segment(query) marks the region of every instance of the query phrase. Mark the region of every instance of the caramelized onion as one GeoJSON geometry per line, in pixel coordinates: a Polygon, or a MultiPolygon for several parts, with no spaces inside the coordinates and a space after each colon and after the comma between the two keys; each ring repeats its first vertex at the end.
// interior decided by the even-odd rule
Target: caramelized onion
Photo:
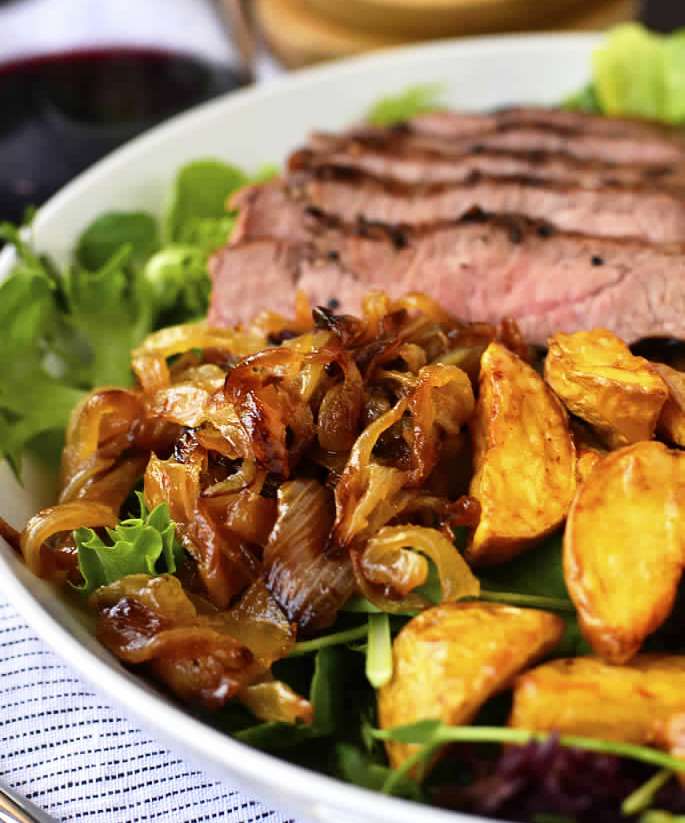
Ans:
{"type": "Polygon", "coordinates": [[[286,684],[281,681],[269,681],[248,686],[240,693],[240,701],[260,720],[264,722],[277,722],[293,724],[300,722],[310,725],[313,719],[313,708],[310,702],[296,693],[286,684]]]}
{"type": "Polygon", "coordinates": [[[168,503],[171,517],[175,522],[182,544],[196,561],[199,573],[211,600],[218,607],[225,608],[236,594],[243,590],[254,578],[257,572],[255,559],[237,536],[230,535],[215,522],[206,503],[200,496],[200,479],[207,453],[201,448],[195,451],[185,463],[173,459],[162,461],[154,455],[149,460],[145,475],[144,492],[147,505],[152,508],[162,502],[168,503]]]}
{"type": "Polygon", "coordinates": [[[199,615],[177,579],[170,576],[152,578],[146,575],[132,575],[97,590],[90,600],[98,613],[97,636],[117,657],[130,664],[146,664],[151,672],[173,690],[181,699],[211,708],[218,708],[241,691],[264,671],[250,651],[210,616],[199,615]]]}
{"type": "Polygon", "coordinates": [[[132,354],[132,368],[146,395],[170,385],[171,377],[166,361],[169,357],[195,349],[216,349],[229,352],[239,358],[258,351],[266,347],[266,340],[259,335],[232,329],[218,329],[201,322],[168,327],[149,335],[132,354]]]}
{"type": "Polygon", "coordinates": [[[354,578],[347,553],[330,556],[325,551],[334,518],[333,494],[315,480],[295,480],[282,484],[278,492],[278,516],[264,553],[264,569],[266,584],[289,619],[297,623],[300,629],[305,632],[324,628],[334,622],[337,612],[355,589],[354,578]]]}
{"type": "Polygon", "coordinates": [[[84,496],[89,497],[83,490],[99,475],[111,468],[123,451],[134,444],[136,429],[144,417],[144,407],[141,398],[137,393],[121,389],[104,389],[91,392],[73,412],[66,433],[66,443],[62,457],[60,502],[68,502],[84,496]]]}
{"type": "Polygon", "coordinates": [[[303,358],[296,352],[281,348],[268,350],[247,358],[228,375],[224,391],[226,399],[234,409],[244,433],[244,440],[250,444],[251,454],[260,466],[283,477],[289,477],[293,468],[314,437],[314,425],[311,409],[298,393],[296,387],[284,379],[295,364],[298,370],[303,358]],[[280,376],[281,380],[273,379],[280,376]]]}
{"type": "Polygon", "coordinates": [[[473,413],[475,402],[471,383],[465,372],[453,365],[433,364],[419,369],[416,386],[409,399],[408,405],[412,419],[412,466],[408,480],[408,485],[419,486],[426,480],[438,461],[442,437],[458,435],[463,425],[473,413]]]}
{"type": "Polygon", "coordinates": [[[381,529],[368,543],[357,559],[355,566],[358,573],[358,581],[368,599],[383,610],[393,612],[421,609],[431,605],[423,596],[407,593],[425,581],[427,570],[425,564],[403,556],[408,552],[419,552],[429,558],[436,566],[442,590],[442,602],[453,602],[464,597],[476,597],[480,592],[480,584],[461,555],[450,540],[443,534],[435,529],[416,526],[393,526],[381,529]],[[367,583],[380,583],[398,596],[395,600],[367,583]]]}
{"type": "Polygon", "coordinates": [[[295,642],[295,631],[276,601],[262,581],[257,581],[244,593],[234,608],[217,616],[226,630],[248,647],[255,657],[265,668],[289,653],[295,642]]]}
{"type": "MultiPolygon", "coordinates": [[[[118,519],[114,511],[108,506],[99,503],[87,501],[75,501],[61,504],[41,510],[29,520],[21,535],[21,550],[25,561],[30,570],[38,576],[55,577],[60,564],[58,560],[45,544],[48,539],[65,532],[70,532],[81,527],[97,528],[104,527],[114,527],[118,519]]],[[[74,561],[67,564],[72,566],[74,561]]]]}
{"type": "Polygon", "coordinates": [[[401,491],[407,479],[407,474],[393,467],[382,466],[372,460],[372,453],[381,435],[401,419],[408,406],[406,399],[402,399],[394,407],[368,426],[356,441],[342,476],[335,489],[336,509],[336,520],[333,533],[335,542],[338,546],[349,546],[353,541],[365,539],[402,511],[411,498],[411,494],[401,491]]]}

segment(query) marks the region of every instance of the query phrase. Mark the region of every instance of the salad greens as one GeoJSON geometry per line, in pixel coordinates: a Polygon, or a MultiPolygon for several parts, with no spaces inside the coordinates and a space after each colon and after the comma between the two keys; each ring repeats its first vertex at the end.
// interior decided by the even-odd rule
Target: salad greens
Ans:
{"type": "Polygon", "coordinates": [[[234,167],[215,160],[199,160],[184,167],[178,172],[161,225],[154,216],[143,212],[111,212],[98,216],[80,235],[72,262],[61,271],[46,257],[35,253],[24,236],[31,233],[28,225],[23,231],[7,224],[0,225],[0,239],[14,244],[18,259],[12,274],[0,284],[0,323],[4,333],[5,364],[0,375],[0,452],[18,472],[24,448],[37,445],[48,433],[59,443],[71,411],[86,391],[98,385],[130,385],[130,352],[149,332],[171,323],[198,319],[206,313],[210,288],[206,261],[213,250],[227,240],[236,215],[225,211],[226,200],[234,191],[253,180],[264,180],[277,172],[267,166],[254,178],[234,167]]]}
{"type": "MultiPolygon", "coordinates": [[[[389,792],[399,776],[408,774],[425,764],[440,748],[451,743],[498,743],[510,745],[525,745],[533,741],[544,742],[555,736],[546,732],[533,732],[516,728],[493,726],[451,726],[436,720],[427,720],[387,730],[375,729],[371,734],[376,740],[389,740],[409,744],[417,744],[422,747],[398,769],[394,771],[383,790],[389,792]]],[[[674,772],[685,772],[685,761],[649,747],[609,740],[601,740],[572,735],[560,735],[557,740],[561,745],[584,750],[622,757],[667,769],[674,772]]]]}
{"type": "Polygon", "coordinates": [[[135,574],[156,575],[162,573],[174,574],[183,555],[183,549],[177,538],[175,523],[171,520],[168,503],[161,503],[151,511],[147,511],[142,493],[136,492],[141,512],[138,518],[130,518],[120,521],[114,529],[105,529],[112,545],[107,545],[92,528],[79,528],[74,533],[78,553],[79,567],[83,580],[81,591],[88,595],[101,586],[113,583],[125,576],[135,574]]]}
{"type": "Polygon", "coordinates": [[[366,114],[366,119],[375,126],[389,126],[406,120],[417,115],[437,111],[444,107],[440,105],[440,96],[444,90],[442,84],[433,83],[431,84],[419,84],[409,87],[399,94],[385,97],[375,103],[366,114]]]}
{"type": "Polygon", "coordinates": [[[673,776],[673,772],[669,769],[662,769],[657,772],[647,781],[625,799],[621,807],[621,813],[627,816],[633,815],[646,810],[653,802],[656,794],[673,776]]]}
{"type": "Polygon", "coordinates": [[[565,100],[566,107],[615,116],[630,116],[641,117],[676,125],[685,122],[685,29],[666,35],[657,34],[636,23],[628,23],[614,28],[593,55],[593,75],[591,84],[565,100]]]}
{"type": "Polygon", "coordinates": [[[372,686],[377,689],[389,682],[392,677],[393,669],[392,646],[389,614],[368,614],[368,644],[366,656],[366,676],[372,686]]]}

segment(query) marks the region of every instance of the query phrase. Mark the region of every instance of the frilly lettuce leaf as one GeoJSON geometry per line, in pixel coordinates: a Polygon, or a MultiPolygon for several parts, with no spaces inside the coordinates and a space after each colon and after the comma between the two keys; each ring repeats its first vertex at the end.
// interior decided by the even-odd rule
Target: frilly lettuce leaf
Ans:
{"type": "Polygon", "coordinates": [[[174,574],[182,556],[182,548],[176,536],[175,523],[171,520],[168,505],[162,502],[151,511],[146,510],[142,494],[137,492],[140,505],[140,517],[123,520],[113,529],[106,529],[111,544],[107,544],[90,528],[78,528],[74,533],[78,553],[79,567],[84,582],[80,588],[85,595],[102,586],[112,583],[128,575],[140,573],[154,575],[165,572],[174,574]]]}

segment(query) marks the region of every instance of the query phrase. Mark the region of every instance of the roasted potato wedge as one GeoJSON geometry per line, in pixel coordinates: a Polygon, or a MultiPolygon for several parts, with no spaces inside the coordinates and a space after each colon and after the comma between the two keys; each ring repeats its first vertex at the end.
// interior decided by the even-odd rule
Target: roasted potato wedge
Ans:
{"type": "MultiPolygon", "coordinates": [[[[426,719],[438,719],[451,724],[467,723],[491,695],[508,686],[515,675],[556,645],[563,632],[563,621],[555,615],[541,611],[522,609],[500,605],[473,602],[437,606],[423,612],[409,622],[395,639],[393,646],[394,670],[392,680],[378,691],[379,726],[385,729],[426,719]]],[[[415,746],[389,741],[386,745],[391,765],[396,768],[415,751],[415,746]]]]}
{"type": "Polygon", "coordinates": [[[685,710],[685,656],[659,655],[640,655],[627,665],[613,666],[591,656],[551,661],[521,675],[516,681],[510,725],[536,731],[547,731],[641,744],[660,744],[664,725],[672,715],[685,710]]]}
{"type": "Polygon", "coordinates": [[[479,565],[505,562],[557,528],[565,518],[575,491],[576,456],[565,413],[560,403],[535,370],[499,343],[491,343],[482,355],[480,377],[480,394],[471,423],[475,471],[470,488],[470,495],[478,499],[481,506],[481,519],[472,536],[468,550],[468,558],[479,565]]]}
{"type": "Polygon", "coordinates": [[[644,639],[660,625],[670,613],[685,561],[685,453],[670,450],[661,443],[653,441],[639,443],[608,454],[580,487],[569,514],[564,537],[564,576],[569,593],[576,606],[584,635],[599,655],[614,663],[623,663],[637,653],[644,639]]]}
{"type": "Polygon", "coordinates": [[[592,331],[569,334],[560,333],[550,338],[548,354],[545,361],[545,379],[569,411],[591,424],[612,449],[652,438],[662,408],[668,396],[667,386],[646,359],[633,355],[622,340],[609,331],[598,329],[592,331]]]}
{"type": "Polygon", "coordinates": [[[576,453],[576,480],[578,485],[585,481],[596,466],[607,453],[606,449],[602,445],[589,427],[585,424],[577,420],[571,420],[570,427],[576,453]]]}
{"type": "Polygon", "coordinates": [[[660,414],[657,425],[658,432],[673,443],[679,446],[685,446],[685,373],[677,371],[666,364],[653,363],[652,366],[665,382],[668,388],[669,394],[660,414]]]}

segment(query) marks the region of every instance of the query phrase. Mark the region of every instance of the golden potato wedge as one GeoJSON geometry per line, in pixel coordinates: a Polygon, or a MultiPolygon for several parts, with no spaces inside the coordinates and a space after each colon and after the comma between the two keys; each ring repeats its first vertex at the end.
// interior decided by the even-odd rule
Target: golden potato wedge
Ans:
{"type": "Polygon", "coordinates": [[[614,666],[591,656],[551,661],[521,675],[516,681],[510,725],[534,731],[547,731],[641,744],[660,744],[663,725],[674,714],[685,710],[685,656],[659,655],[639,655],[628,665],[614,666]]]}
{"type": "Polygon", "coordinates": [[[685,373],[676,370],[667,365],[653,362],[652,366],[668,386],[669,395],[662,409],[657,424],[657,431],[667,439],[679,446],[685,446],[685,373]]]}
{"type": "Polygon", "coordinates": [[[491,343],[482,356],[480,376],[480,394],[471,423],[475,471],[470,488],[470,495],[478,499],[481,506],[481,518],[468,547],[468,559],[479,564],[494,564],[508,560],[557,528],[565,518],[575,491],[576,456],[564,409],[536,371],[500,343],[491,343]]]}
{"type": "Polygon", "coordinates": [[[576,453],[576,480],[578,485],[585,481],[596,466],[607,453],[589,427],[577,420],[571,420],[570,427],[576,453]]]}
{"type": "Polygon", "coordinates": [[[569,593],[576,606],[584,635],[598,654],[611,662],[623,663],[637,653],[644,639],[660,625],[670,613],[685,561],[685,453],[671,450],[657,441],[645,441],[613,452],[606,456],[581,486],[569,512],[564,538],[564,576],[569,593]]]}
{"type": "Polygon", "coordinates": [[[611,332],[601,329],[569,334],[560,333],[550,338],[548,354],[545,361],[545,379],[569,411],[591,424],[612,449],[652,438],[662,408],[668,396],[667,386],[646,359],[633,355],[625,343],[611,332]]]}
{"type": "Polygon", "coordinates": [[[600,452],[591,448],[581,447],[577,449],[576,476],[577,484],[579,485],[587,480],[587,479],[601,461],[604,455],[600,452]]]}
{"type": "MultiPolygon", "coordinates": [[[[451,724],[467,723],[489,697],[508,686],[514,676],[553,647],[560,640],[564,627],[563,621],[555,615],[541,611],[474,602],[437,606],[422,612],[404,627],[393,643],[394,668],[392,680],[380,689],[378,695],[379,725],[385,729],[426,719],[438,719],[451,724]]],[[[397,767],[416,750],[415,746],[389,741],[386,746],[391,765],[397,767]]]]}

